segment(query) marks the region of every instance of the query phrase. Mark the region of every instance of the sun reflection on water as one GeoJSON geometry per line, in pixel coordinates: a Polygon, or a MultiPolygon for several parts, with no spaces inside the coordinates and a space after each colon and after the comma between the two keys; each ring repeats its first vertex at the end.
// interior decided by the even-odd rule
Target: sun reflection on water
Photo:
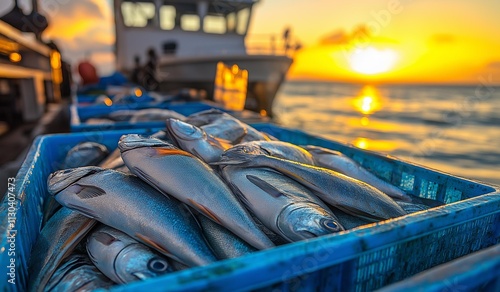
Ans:
{"type": "Polygon", "coordinates": [[[367,85],[362,88],[361,92],[353,101],[354,106],[356,110],[365,115],[369,115],[374,113],[382,108],[382,100],[378,91],[374,86],[367,85]]]}

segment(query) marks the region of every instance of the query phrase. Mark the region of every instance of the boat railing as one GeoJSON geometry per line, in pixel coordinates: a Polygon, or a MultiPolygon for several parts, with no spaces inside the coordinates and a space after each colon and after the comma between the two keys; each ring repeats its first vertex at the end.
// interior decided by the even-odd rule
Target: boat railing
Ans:
{"type": "Polygon", "coordinates": [[[274,34],[252,34],[247,36],[245,40],[246,48],[248,54],[258,54],[279,55],[292,56],[301,46],[298,40],[290,38],[286,34],[281,36],[274,34]]]}

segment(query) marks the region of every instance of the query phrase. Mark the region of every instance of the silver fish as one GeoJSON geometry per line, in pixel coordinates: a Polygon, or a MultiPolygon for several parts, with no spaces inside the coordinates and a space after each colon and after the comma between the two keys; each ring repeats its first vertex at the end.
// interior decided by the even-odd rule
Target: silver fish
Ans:
{"type": "Polygon", "coordinates": [[[222,161],[215,163],[220,165],[229,164],[238,164],[247,167],[268,167],[276,170],[294,179],[315,192],[321,199],[339,209],[353,215],[377,221],[377,220],[393,218],[398,216],[407,215],[405,211],[395,203],[392,199],[382,192],[367,184],[334,171],[328,169],[317,167],[266,155],[255,155],[243,145],[237,145],[225,152],[222,156],[222,161]]]}
{"type": "Polygon", "coordinates": [[[208,264],[215,261],[215,257],[199,233],[198,227],[191,215],[183,211],[184,206],[177,201],[159,193],[135,176],[96,167],[84,167],[81,168],[55,172],[49,177],[49,191],[62,205],[75,210],[87,216],[126,233],[130,236],[164,254],[191,266],[208,264]]]}
{"type": "Polygon", "coordinates": [[[218,224],[207,218],[203,214],[196,217],[202,228],[205,237],[209,243],[212,249],[219,259],[226,259],[239,257],[256,251],[256,249],[251,246],[228,230],[224,227],[218,224]]]}
{"type": "Polygon", "coordinates": [[[190,115],[184,121],[195,126],[199,127],[212,123],[218,119],[220,119],[225,113],[217,109],[211,109],[207,110],[198,112],[190,115]]]}
{"type": "Polygon", "coordinates": [[[289,241],[293,242],[320,236],[344,230],[335,216],[331,213],[323,202],[317,198],[305,187],[293,180],[273,170],[265,168],[243,168],[227,166],[222,169],[223,176],[247,208],[268,228],[289,241]]]}
{"type": "Polygon", "coordinates": [[[70,149],[65,158],[63,168],[74,168],[84,166],[92,166],[96,165],[106,157],[110,153],[105,146],[94,142],[83,142],[70,149]]]}
{"type": "Polygon", "coordinates": [[[34,246],[31,252],[31,256],[29,261],[28,274],[30,277],[28,284],[28,291],[42,291],[60,263],[73,251],[78,244],[93,227],[96,223],[96,221],[69,209],[63,207],[49,220],[40,233],[34,246]]]}
{"type": "Polygon", "coordinates": [[[379,178],[365,169],[355,161],[340,152],[317,146],[305,146],[304,148],[311,153],[314,158],[316,165],[322,167],[330,169],[364,182],[378,189],[394,199],[409,202],[411,200],[405,192],[397,187],[379,178]]]}
{"type": "Polygon", "coordinates": [[[88,236],[86,248],[89,256],[94,265],[106,276],[115,282],[125,284],[139,280],[143,280],[156,277],[173,271],[173,269],[167,260],[161,257],[142,244],[120,231],[107,226],[100,226],[88,236]]]}
{"type": "Polygon", "coordinates": [[[191,154],[155,138],[145,138],[134,134],[124,136],[120,139],[119,146],[124,161],[132,172],[158,189],[175,197],[182,202],[190,206],[214,221],[222,225],[253,246],[259,249],[263,249],[275,246],[255,225],[250,216],[231,191],[219,177],[212,168],[191,154]]]}
{"type": "Polygon", "coordinates": [[[245,142],[262,140],[269,141],[270,139],[267,135],[260,132],[247,124],[228,114],[219,110],[213,109],[211,110],[202,112],[189,116],[186,120],[186,122],[202,128],[207,133],[215,137],[227,140],[233,144],[237,144],[241,142],[245,142]]]}
{"type": "Polygon", "coordinates": [[[233,146],[229,142],[212,136],[208,134],[202,129],[179,120],[172,119],[168,119],[166,123],[167,128],[171,135],[175,140],[177,145],[182,149],[196,156],[205,162],[208,163],[214,162],[220,160],[220,157],[223,152],[233,146]]]}
{"type": "Polygon", "coordinates": [[[97,289],[106,289],[112,287],[115,283],[102,274],[92,263],[86,255],[80,254],[72,254],[63,262],[50,279],[44,291],[51,292],[59,292],[76,291],[80,292],[93,291],[97,289]]]}
{"type": "Polygon", "coordinates": [[[154,108],[150,108],[146,109],[139,110],[131,117],[130,122],[133,123],[143,122],[156,121],[164,121],[169,118],[175,118],[173,119],[183,120],[187,118],[183,115],[171,110],[165,109],[154,108]]]}
{"type": "MultiPolygon", "coordinates": [[[[103,145],[97,143],[91,142],[85,142],[77,145],[71,149],[67,154],[64,164],[62,168],[72,168],[86,166],[91,166],[96,165],[105,158],[108,152],[107,148],[103,145]]],[[[44,204],[44,210],[43,214],[42,227],[45,226],[46,222],[62,207],[52,196],[49,196],[44,204]]]]}
{"type": "Polygon", "coordinates": [[[314,165],[314,159],[312,155],[306,150],[301,147],[295,145],[290,143],[279,141],[253,141],[239,144],[245,146],[245,149],[255,154],[264,154],[276,157],[311,165],[314,165]]]}

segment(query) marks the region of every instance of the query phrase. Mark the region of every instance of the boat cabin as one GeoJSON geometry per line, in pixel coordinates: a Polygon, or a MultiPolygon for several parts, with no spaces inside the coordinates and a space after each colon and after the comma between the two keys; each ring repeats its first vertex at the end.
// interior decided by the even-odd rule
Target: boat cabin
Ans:
{"type": "Polygon", "coordinates": [[[134,57],[139,56],[141,61],[145,60],[147,51],[152,47],[161,58],[177,57],[191,57],[213,55],[238,55],[246,53],[245,44],[245,39],[251,19],[252,7],[259,0],[218,0],[214,1],[202,0],[152,0],[148,1],[136,0],[115,0],[114,4],[116,28],[116,44],[117,70],[128,72],[134,67],[134,57]]]}

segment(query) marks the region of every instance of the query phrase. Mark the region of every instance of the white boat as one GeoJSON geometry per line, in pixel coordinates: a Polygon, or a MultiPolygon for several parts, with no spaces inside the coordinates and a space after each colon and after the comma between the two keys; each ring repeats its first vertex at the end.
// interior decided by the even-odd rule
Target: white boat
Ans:
{"type": "Polygon", "coordinates": [[[131,73],[135,67],[134,58],[145,55],[152,48],[159,56],[156,71],[160,91],[167,91],[185,88],[203,89],[211,97],[214,91],[214,81],[218,62],[222,61],[229,66],[236,64],[241,68],[249,71],[246,108],[272,117],[272,102],[292,62],[291,55],[293,51],[287,31],[281,39],[271,37],[267,46],[258,48],[247,46],[246,39],[252,15],[253,7],[259,0],[149,0],[114,0],[116,36],[116,55],[117,69],[125,73],[131,73]]]}

